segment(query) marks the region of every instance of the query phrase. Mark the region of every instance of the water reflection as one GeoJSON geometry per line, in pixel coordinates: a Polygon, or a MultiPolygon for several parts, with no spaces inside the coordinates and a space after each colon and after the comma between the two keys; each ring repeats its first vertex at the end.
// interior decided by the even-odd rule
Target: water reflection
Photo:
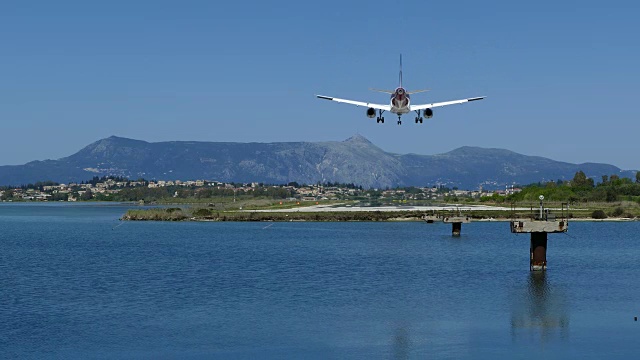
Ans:
{"type": "Polygon", "coordinates": [[[555,338],[562,340],[567,340],[569,332],[569,310],[567,297],[560,287],[549,285],[545,271],[530,272],[526,289],[518,293],[514,299],[511,320],[511,332],[514,339],[523,336],[538,338],[542,342],[546,342],[555,338]]]}
{"type": "Polygon", "coordinates": [[[393,337],[393,359],[409,359],[411,344],[410,336],[408,330],[405,326],[401,326],[397,328],[393,337]]]}

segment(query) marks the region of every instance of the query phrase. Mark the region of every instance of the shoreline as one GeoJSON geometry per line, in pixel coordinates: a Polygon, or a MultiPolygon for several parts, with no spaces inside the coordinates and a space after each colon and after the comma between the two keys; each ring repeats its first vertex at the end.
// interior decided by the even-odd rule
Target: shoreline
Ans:
{"type": "MultiPolygon", "coordinates": [[[[425,215],[429,214],[423,210],[409,209],[395,209],[383,211],[375,208],[360,212],[360,208],[351,208],[347,210],[340,208],[325,208],[321,211],[294,209],[222,211],[208,208],[191,209],[173,208],[162,209],[158,208],[150,209],[130,209],[119,219],[125,221],[184,221],[207,222],[235,221],[274,222],[306,221],[311,222],[342,222],[349,221],[372,222],[426,222],[425,215]]],[[[470,217],[472,222],[508,222],[514,220],[530,220],[529,215],[518,214],[514,216],[506,211],[486,208],[463,212],[464,216],[470,217]]],[[[595,219],[591,217],[572,217],[564,219],[568,222],[578,221],[605,222],[631,222],[640,220],[639,218],[610,217],[603,219],[595,219]]],[[[443,222],[441,218],[449,215],[440,213],[440,218],[434,219],[436,223],[443,222]]]]}

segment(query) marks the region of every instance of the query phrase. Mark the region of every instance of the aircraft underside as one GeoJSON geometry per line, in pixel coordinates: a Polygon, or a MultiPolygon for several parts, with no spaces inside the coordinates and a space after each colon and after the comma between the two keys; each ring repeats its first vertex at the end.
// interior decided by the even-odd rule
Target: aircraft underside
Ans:
{"type": "MultiPolygon", "coordinates": [[[[407,107],[401,108],[397,108],[393,107],[388,111],[395,114],[398,116],[397,124],[400,125],[402,124],[401,116],[412,111],[407,107]]],[[[417,115],[414,120],[416,124],[419,123],[423,123],[423,118],[420,110],[413,110],[417,115]]],[[[384,123],[384,118],[382,115],[386,110],[378,110],[377,123],[384,123]]],[[[424,116],[427,118],[431,118],[433,115],[433,111],[430,109],[426,109],[424,112],[424,116]]],[[[375,109],[369,109],[368,114],[372,113],[369,111],[373,110],[373,114],[375,114],[375,109]]]]}

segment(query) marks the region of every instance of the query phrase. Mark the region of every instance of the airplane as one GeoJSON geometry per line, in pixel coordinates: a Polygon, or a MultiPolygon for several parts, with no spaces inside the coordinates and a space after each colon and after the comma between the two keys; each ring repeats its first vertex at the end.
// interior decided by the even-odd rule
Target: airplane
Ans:
{"type": "Polygon", "coordinates": [[[377,123],[384,123],[384,118],[382,115],[385,111],[392,112],[398,116],[398,125],[402,125],[401,116],[412,111],[416,112],[415,123],[423,123],[423,117],[421,116],[421,110],[424,117],[428,119],[433,117],[433,108],[456,104],[460,104],[484,99],[485,96],[450,101],[426,104],[411,105],[410,95],[416,93],[425,92],[430,90],[407,91],[403,88],[402,81],[402,55],[400,55],[399,85],[394,91],[371,89],[369,90],[390,94],[390,105],[384,105],[343,99],[316,94],[317,98],[360,106],[367,107],[366,115],[370,118],[376,117],[376,110],[378,110],[377,123]]]}

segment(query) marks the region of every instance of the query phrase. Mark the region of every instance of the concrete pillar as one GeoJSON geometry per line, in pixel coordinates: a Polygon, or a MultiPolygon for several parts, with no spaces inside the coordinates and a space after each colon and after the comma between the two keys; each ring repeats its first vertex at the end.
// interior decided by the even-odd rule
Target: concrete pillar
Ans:
{"type": "Polygon", "coordinates": [[[547,264],[546,260],[547,240],[547,232],[531,232],[530,253],[530,271],[542,271],[546,270],[547,264]]]}
{"type": "Polygon", "coordinates": [[[452,236],[460,236],[462,223],[460,222],[453,222],[452,225],[452,236]]]}

